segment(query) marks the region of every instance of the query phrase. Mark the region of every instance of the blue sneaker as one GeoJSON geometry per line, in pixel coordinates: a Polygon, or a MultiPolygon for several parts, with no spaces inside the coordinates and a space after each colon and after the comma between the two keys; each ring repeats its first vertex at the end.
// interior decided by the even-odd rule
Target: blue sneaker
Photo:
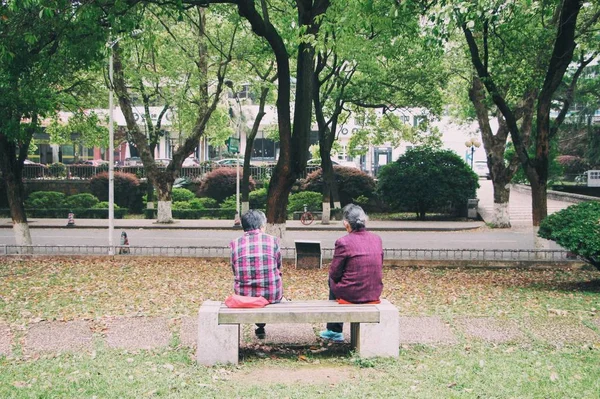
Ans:
{"type": "Polygon", "coordinates": [[[344,338],[343,333],[339,332],[335,332],[330,330],[324,330],[326,331],[321,331],[320,334],[319,334],[321,338],[335,342],[344,342],[344,338]]]}

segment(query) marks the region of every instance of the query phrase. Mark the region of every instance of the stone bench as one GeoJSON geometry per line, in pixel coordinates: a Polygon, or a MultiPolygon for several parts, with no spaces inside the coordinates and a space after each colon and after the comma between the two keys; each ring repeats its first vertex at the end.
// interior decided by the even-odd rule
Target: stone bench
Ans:
{"type": "Polygon", "coordinates": [[[351,323],[351,345],[361,357],[399,357],[399,310],[387,300],[382,300],[381,304],[361,304],[341,305],[334,301],[326,300],[304,301],[291,301],[268,305],[263,308],[227,308],[222,301],[204,301],[199,311],[196,359],[199,364],[210,366],[220,363],[238,364],[240,333],[240,325],[259,323],[275,324],[340,322],[351,323]]]}

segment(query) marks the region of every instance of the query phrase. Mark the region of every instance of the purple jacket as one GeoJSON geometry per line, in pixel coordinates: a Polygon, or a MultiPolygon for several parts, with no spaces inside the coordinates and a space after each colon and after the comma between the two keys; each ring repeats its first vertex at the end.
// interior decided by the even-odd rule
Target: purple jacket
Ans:
{"type": "Polygon", "coordinates": [[[379,300],[383,287],[382,277],[383,255],[382,241],[380,237],[362,228],[340,238],[336,241],[333,259],[329,269],[330,286],[336,298],[345,300],[354,303],[363,303],[379,300]]]}

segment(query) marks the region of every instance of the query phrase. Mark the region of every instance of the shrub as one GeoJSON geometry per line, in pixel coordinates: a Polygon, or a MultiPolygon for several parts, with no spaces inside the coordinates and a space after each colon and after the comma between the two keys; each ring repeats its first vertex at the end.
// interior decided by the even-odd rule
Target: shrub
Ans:
{"type": "Polygon", "coordinates": [[[225,199],[219,206],[222,209],[236,209],[237,207],[236,200],[236,196],[235,194],[225,199]]]}
{"type": "Polygon", "coordinates": [[[189,201],[195,198],[195,194],[191,191],[187,189],[183,188],[173,188],[172,193],[172,201],[174,202],[189,201]]]}
{"type": "Polygon", "coordinates": [[[100,201],[96,197],[89,193],[81,193],[83,194],[78,194],[67,197],[64,202],[64,206],[68,208],[92,208],[100,201]]]}
{"type": "Polygon", "coordinates": [[[27,208],[40,209],[63,208],[66,196],[64,193],[51,191],[32,192],[24,203],[27,208]]]}
{"type": "Polygon", "coordinates": [[[253,191],[249,193],[249,207],[252,209],[265,209],[267,204],[268,188],[262,188],[253,191]]]}
{"type": "MultiPolygon", "coordinates": [[[[141,195],[138,195],[138,188],[140,184],[139,179],[133,174],[121,172],[114,172],[114,197],[115,203],[121,207],[128,208],[133,212],[141,210],[142,204],[141,195]]],[[[108,173],[104,172],[93,177],[90,181],[90,192],[101,201],[108,201],[108,173]]]]}
{"type": "Polygon", "coordinates": [[[600,270],[600,202],[596,201],[578,203],[549,216],[542,221],[537,236],[554,241],[562,247],[577,255],[600,270]]]}
{"type": "MultiPolygon", "coordinates": [[[[360,196],[369,197],[373,197],[376,186],[374,179],[364,172],[356,168],[345,167],[341,166],[334,166],[334,173],[342,206],[353,202],[354,199],[360,196]]],[[[322,193],[323,187],[323,182],[322,169],[319,168],[308,175],[305,181],[301,186],[301,190],[306,191],[310,191],[322,193]]]]}
{"type": "MultiPolygon", "coordinates": [[[[92,205],[92,209],[108,209],[109,205],[108,201],[101,201],[103,202],[99,202],[93,206],[92,205]]],[[[114,204],[114,208],[115,210],[120,209],[122,208],[117,205],[118,204],[114,204]]]]}
{"type": "Polygon", "coordinates": [[[436,150],[429,148],[418,148],[409,150],[395,162],[384,166],[380,171],[378,177],[378,192],[381,198],[388,203],[393,210],[401,210],[414,211],[420,220],[424,220],[426,212],[445,212],[458,213],[466,209],[467,199],[476,197],[476,190],[479,186],[477,176],[465,162],[460,157],[450,150],[436,150]]]}
{"type": "MultiPolygon", "coordinates": [[[[199,190],[198,195],[200,197],[209,197],[221,202],[236,192],[236,168],[220,167],[208,173],[205,177],[199,190]]],[[[249,184],[249,190],[252,191],[255,187],[255,183],[251,176],[249,184]]]]}
{"type": "Polygon", "coordinates": [[[67,168],[64,164],[59,162],[60,163],[54,163],[50,165],[48,169],[50,173],[51,176],[56,177],[66,177],[67,172],[67,168]]]}
{"type": "Polygon", "coordinates": [[[288,213],[292,213],[298,211],[303,211],[304,204],[306,204],[309,211],[317,211],[322,209],[322,194],[316,192],[310,191],[304,191],[299,193],[291,194],[289,197],[287,209],[288,213]]]}
{"type": "Polygon", "coordinates": [[[189,203],[191,202],[183,201],[176,201],[172,203],[172,208],[173,210],[177,209],[178,210],[189,209],[193,209],[191,204],[189,203]]]}
{"type": "Polygon", "coordinates": [[[206,197],[202,197],[204,198],[195,198],[190,201],[189,202],[191,206],[191,209],[196,209],[200,210],[204,209],[217,208],[218,204],[216,200],[206,197]]]}

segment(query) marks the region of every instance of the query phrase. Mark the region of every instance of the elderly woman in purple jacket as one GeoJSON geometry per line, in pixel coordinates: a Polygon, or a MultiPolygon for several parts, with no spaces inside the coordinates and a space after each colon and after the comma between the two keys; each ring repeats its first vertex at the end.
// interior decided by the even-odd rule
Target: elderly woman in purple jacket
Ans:
{"type": "MultiPolygon", "coordinates": [[[[336,300],[341,303],[378,303],[383,289],[382,275],[383,257],[382,239],[377,235],[367,231],[366,226],[367,216],[361,207],[352,203],[343,208],[343,223],[348,234],[338,239],[335,244],[334,256],[329,269],[329,285],[330,289],[329,300],[336,300]]],[[[344,323],[327,323],[327,329],[319,334],[321,338],[339,342],[343,341],[342,327],[344,323]]]]}

